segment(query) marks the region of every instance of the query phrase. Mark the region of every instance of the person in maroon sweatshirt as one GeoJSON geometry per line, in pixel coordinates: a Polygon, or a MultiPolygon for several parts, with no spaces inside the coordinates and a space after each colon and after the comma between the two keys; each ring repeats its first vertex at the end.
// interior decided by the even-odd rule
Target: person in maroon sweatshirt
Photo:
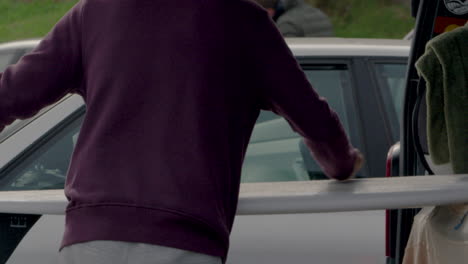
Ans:
{"type": "Polygon", "coordinates": [[[229,244],[229,236],[236,212],[242,163],[252,130],[261,109],[273,111],[288,120],[295,131],[303,136],[313,155],[328,177],[339,180],[349,179],[360,167],[362,158],[358,150],[352,147],[337,117],[325,100],[317,95],[266,11],[249,0],[180,0],[176,1],[148,0],[81,0],[60,20],[33,51],[0,74],[0,130],[16,119],[28,118],[44,107],[55,102],[68,93],[79,93],[84,97],[87,110],[67,175],[65,194],[68,200],[65,229],[60,249],[63,263],[143,263],[219,263],[226,260],[229,244]],[[148,262],[133,258],[146,251],[153,251],[165,260],[148,262]]]}

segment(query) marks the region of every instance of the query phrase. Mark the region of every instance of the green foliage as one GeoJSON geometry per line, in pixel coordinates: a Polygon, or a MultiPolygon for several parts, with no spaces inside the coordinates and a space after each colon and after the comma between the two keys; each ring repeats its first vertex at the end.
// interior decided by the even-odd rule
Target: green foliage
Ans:
{"type": "Polygon", "coordinates": [[[414,26],[415,21],[411,16],[409,5],[405,1],[387,0],[341,0],[337,1],[327,0],[307,0],[307,2],[321,9],[330,16],[334,25],[336,35],[340,37],[371,38],[403,38],[414,26]]]}
{"type": "Polygon", "coordinates": [[[35,38],[44,36],[53,26],[78,0],[61,0],[63,1],[54,0],[0,0],[0,42],[19,39],[35,38]]]}
{"type": "MultiPolygon", "coordinates": [[[[305,0],[308,2],[321,9],[330,16],[335,26],[335,32],[338,37],[383,38],[402,38],[414,25],[414,20],[410,15],[409,7],[405,4],[401,4],[402,0],[305,0]]],[[[53,26],[78,0],[0,0],[0,42],[18,39],[23,39],[41,37],[45,35],[53,26]]]]}

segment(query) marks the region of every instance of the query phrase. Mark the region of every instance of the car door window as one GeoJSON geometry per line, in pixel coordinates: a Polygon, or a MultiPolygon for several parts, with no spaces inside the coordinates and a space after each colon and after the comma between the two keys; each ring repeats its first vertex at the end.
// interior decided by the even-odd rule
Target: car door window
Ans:
{"type": "MultiPolygon", "coordinates": [[[[303,157],[300,150],[300,145],[301,137],[293,131],[287,122],[282,118],[268,112],[263,111],[260,115],[253,132],[247,151],[242,172],[242,182],[263,182],[286,181],[296,181],[316,179],[327,179],[315,161],[311,170],[310,166],[306,168],[303,157]]],[[[358,145],[356,118],[356,111],[352,102],[352,87],[350,73],[347,65],[303,65],[304,72],[314,88],[321,96],[325,97],[330,105],[337,113],[346,131],[350,137],[353,144],[358,145]]]]}
{"type": "Polygon", "coordinates": [[[339,66],[310,66],[305,68],[305,73],[314,88],[320,96],[325,97],[333,110],[337,113],[344,128],[349,135],[350,130],[349,115],[352,115],[347,110],[347,102],[345,102],[345,94],[349,93],[351,88],[351,82],[348,69],[344,64],[339,66]]]}
{"type": "Polygon", "coordinates": [[[8,66],[12,63],[14,56],[15,58],[15,53],[13,52],[0,52],[0,72],[3,72],[7,67],[8,66]]]}
{"type": "Polygon", "coordinates": [[[55,131],[46,136],[47,139],[41,140],[43,142],[26,152],[25,156],[19,158],[15,161],[18,165],[11,170],[0,173],[0,191],[31,190],[60,189],[64,187],[66,176],[72,153],[84,115],[81,116],[72,121],[65,121],[68,123],[65,127],[61,127],[59,131],[55,131]]]}
{"type": "Polygon", "coordinates": [[[383,98],[384,105],[392,123],[393,131],[393,135],[399,135],[399,129],[401,121],[402,115],[403,103],[406,81],[406,77],[407,65],[404,63],[375,63],[375,70],[383,98]],[[392,99],[387,101],[386,98],[392,99]]]}

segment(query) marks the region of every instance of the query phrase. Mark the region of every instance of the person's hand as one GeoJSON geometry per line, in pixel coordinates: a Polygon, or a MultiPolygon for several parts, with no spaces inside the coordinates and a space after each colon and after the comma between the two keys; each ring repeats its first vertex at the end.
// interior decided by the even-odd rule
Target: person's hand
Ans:
{"type": "Polygon", "coordinates": [[[361,169],[363,165],[365,160],[363,156],[360,151],[356,149],[356,156],[352,173],[351,173],[350,177],[349,177],[343,181],[349,180],[355,178],[356,175],[359,170],[361,169]]]}

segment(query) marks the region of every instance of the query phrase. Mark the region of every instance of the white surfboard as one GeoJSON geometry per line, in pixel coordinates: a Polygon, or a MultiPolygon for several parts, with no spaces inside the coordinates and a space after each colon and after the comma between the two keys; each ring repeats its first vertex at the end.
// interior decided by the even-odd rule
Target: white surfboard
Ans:
{"type": "MultiPolygon", "coordinates": [[[[296,182],[254,183],[241,184],[240,195],[237,215],[272,214],[310,213],[392,209],[405,208],[417,208],[426,206],[468,203],[468,174],[462,175],[436,176],[423,176],[359,179],[344,182],[339,182],[332,180],[296,182]]],[[[64,214],[67,203],[63,190],[46,190],[42,191],[22,191],[0,192],[0,213],[45,214],[59,215],[64,214]]]]}

